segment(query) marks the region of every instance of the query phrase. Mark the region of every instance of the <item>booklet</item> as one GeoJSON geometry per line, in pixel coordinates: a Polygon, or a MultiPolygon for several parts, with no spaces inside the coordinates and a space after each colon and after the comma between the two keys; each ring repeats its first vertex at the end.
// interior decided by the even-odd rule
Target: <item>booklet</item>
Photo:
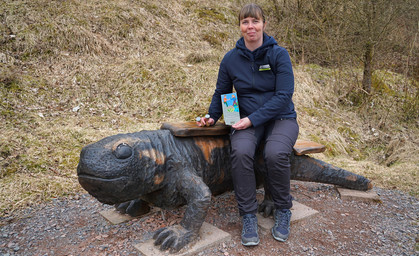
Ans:
{"type": "Polygon", "coordinates": [[[239,121],[240,119],[239,107],[238,103],[237,94],[235,93],[231,93],[229,94],[222,94],[221,97],[222,106],[224,121],[226,125],[232,125],[239,121]]]}

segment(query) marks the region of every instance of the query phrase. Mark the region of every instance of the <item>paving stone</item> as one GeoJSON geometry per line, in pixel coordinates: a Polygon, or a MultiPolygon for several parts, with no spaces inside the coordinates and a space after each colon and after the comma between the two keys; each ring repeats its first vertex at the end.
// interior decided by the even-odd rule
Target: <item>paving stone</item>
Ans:
{"type": "Polygon", "coordinates": [[[107,220],[114,225],[117,224],[123,223],[131,220],[135,218],[136,217],[132,217],[126,214],[122,214],[118,212],[114,209],[110,209],[112,210],[105,210],[100,212],[101,215],[107,220]]]}
{"type": "MultiPolygon", "coordinates": [[[[311,208],[296,201],[293,201],[293,206],[291,209],[292,215],[291,220],[291,224],[295,223],[302,220],[312,217],[317,214],[318,214],[318,211],[311,208]]],[[[270,232],[270,231],[274,224],[274,221],[272,216],[266,218],[261,215],[259,213],[257,214],[258,220],[258,225],[261,230],[265,232],[270,232]]]]}
{"type": "Polygon", "coordinates": [[[376,192],[372,190],[367,191],[363,191],[355,190],[339,187],[337,185],[337,191],[339,192],[341,200],[349,200],[365,202],[376,202],[380,203],[382,202],[376,192]]]}
{"type": "Polygon", "coordinates": [[[195,244],[194,244],[187,250],[183,249],[179,252],[175,254],[170,254],[167,252],[163,252],[153,245],[154,241],[153,239],[147,240],[146,242],[133,245],[142,255],[147,256],[164,256],[168,255],[185,256],[197,255],[200,252],[204,250],[217,245],[223,242],[227,242],[231,239],[231,235],[228,233],[208,223],[204,222],[201,228],[199,233],[199,237],[195,244]]]}
{"type": "Polygon", "coordinates": [[[152,207],[150,211],[150,212],[140,216],[134,217],[132,217],[127,214],[122,214],[115,210],[116,209],[105,210],[100,212],[101,215],[112,224],[120,224],[137,218],[141,218],[157,211],[161,211],[161,209],[157,207],[152,207]]]}

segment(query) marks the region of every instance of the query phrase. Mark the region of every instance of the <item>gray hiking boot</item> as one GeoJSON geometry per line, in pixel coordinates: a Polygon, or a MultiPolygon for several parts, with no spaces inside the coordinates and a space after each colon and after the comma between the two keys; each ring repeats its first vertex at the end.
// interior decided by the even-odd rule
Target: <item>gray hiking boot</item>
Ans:
{"type": "Polygon", "coordinates": [[[257,218],[255,214],[247,214],[243,216],[243,227],[241,237],[241,243],[245,246],[253,246],[258,245],[260,241],[259,238],[258,233],[257,218]]]}
{"type": "Polygon", "coordinates": [[[272,234],[275,239],[282,242],[286,241],[290,233],[290,229],[291,211],[288,209],[276,209],[274,215],[275,224],[274,225],[272,229],[272,234]]]}

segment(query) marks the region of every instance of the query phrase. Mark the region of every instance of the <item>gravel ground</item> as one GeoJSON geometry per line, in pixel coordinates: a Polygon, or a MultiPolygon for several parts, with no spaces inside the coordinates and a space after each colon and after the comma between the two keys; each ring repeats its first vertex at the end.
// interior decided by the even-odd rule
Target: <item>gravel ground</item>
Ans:
{"type": "MultiPolygon", "coordinates": [[[[419,255],[419,230],[418,226],[419,204],[418,199],[397,191],[374,188],[383,203],[372,202],[368,203],[341,200],[334,186],[316,183],[292,181],[292,193],[297,201],[319,211],[318,215],[291,225],[290,239],[284,243],[276,242],[268,232],[260,232],[261,242],[259,246],[248,248],[240,244],[241,223],[237,212],[233,193],[229,192],[213,198],[213,202],[205,221],[231,234],[232,240],[201,252],[200,256],[277,255],[419,255]]],[[[168,211],[158,211],[122,224],[110,225],[98,212],[112,208],[99,202],[86,193],[72,198],[55,199],[49,203],[25,210],[16,215],[0,219],[0,255],[139,255],[133,245],[150,239],[154,231],[161,227],[178,223],[183,213],[184,208],[168,211]]],[[[259,200],[263,198],[263,191],[258,191],[259,200]]]]}

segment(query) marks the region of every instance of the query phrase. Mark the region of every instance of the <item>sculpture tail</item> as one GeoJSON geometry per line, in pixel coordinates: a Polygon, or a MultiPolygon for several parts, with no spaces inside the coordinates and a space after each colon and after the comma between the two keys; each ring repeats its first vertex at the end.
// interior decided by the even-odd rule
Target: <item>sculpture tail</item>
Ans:
{"type": "Polygon", "coordinates": [[[304,156],[297,156],[292,154],[290,158],[291,164],[291,179],[304,181],[308,181],[331,184],[338,185],[346,188],[365,191],[373,188],[373,186],[370,180],[362,176],[348,171],[311,157],[303,155],[304,156]]]}

